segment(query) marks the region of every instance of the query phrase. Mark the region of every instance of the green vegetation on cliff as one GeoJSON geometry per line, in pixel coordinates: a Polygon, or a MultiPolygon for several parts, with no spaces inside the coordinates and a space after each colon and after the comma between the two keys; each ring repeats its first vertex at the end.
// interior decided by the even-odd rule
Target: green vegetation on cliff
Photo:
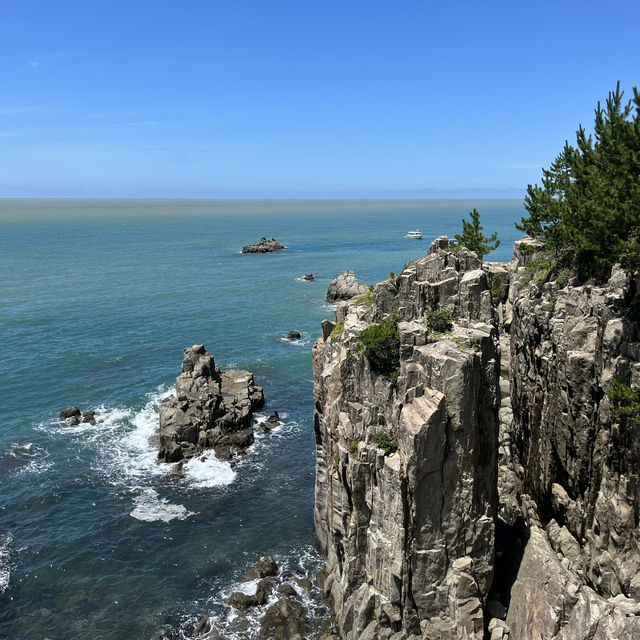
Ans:
{"type": "Polygon", "coordinates": [[[359,348],[367,358],[374,373],[388,377],[392,383],[396,382],[400,363],[400,340],[397,328],[397,314],[393,313],[377,324],[373,324],[362,331],[359,338],[359,348]]]}
{"type": "Polygon", "coordinates": [[[483,228],[480,222],[480,214],[475,208],[469,214],[471,221],[462,220],[463,229],[461,234],[454,234],[455,241],[451,241],[451,248],[463,246],[472,251],[481,259],[499,246],[500,242],[497,238],[497,231],[489,236],[484,236],[483,232],[483,228]]]}
{"type": "Polygon", "coordinates": [[[529,185],[524,204],[529,216],[522,219],[516,228],[544,242],[544,250],[560,268],[564,266],[572,269],[582,278],[606,279],[610,273],[612,265],[619,262],[626,270],[640,269],[640,95],[637,88],[633,88],[634,97],[624,104],[619,82],[616,90],[610,93],[603,109],[599,102],[596,109],[593,135],[587,135],[582,125],[576,131],[576,147],[567,143],[548,169],[543,169],[541,184],[529,185]]]}

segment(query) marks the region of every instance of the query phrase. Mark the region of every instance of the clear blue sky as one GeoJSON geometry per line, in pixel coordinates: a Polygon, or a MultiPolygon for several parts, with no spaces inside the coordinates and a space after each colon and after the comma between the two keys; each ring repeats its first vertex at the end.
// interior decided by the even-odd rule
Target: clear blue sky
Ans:
{"type": "Polygon", "coordinates": [[[200,1],[0,0],[0,196],[123,196],[178,197],[295,196],[521,196],[529,182],[535,182],[579,124],[590,125],[594,106],[620,79],[627,95],[640,83],[640,3],[551,2],[335,1],[200,1]]]}

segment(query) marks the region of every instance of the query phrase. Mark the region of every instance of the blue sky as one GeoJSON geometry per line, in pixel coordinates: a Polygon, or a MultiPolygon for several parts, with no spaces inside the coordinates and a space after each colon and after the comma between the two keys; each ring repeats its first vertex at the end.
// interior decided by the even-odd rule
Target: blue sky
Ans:
{"type": "Polygon", "coordinates": [[[640,81],[640,2],[619,5],[585,2],[505,2],[347,1],[137,1],[0,0],[0,197],[410,197],[521,196],[580,124],[590,125],[594,107],[620,80],[628,96],[640,81]]]}

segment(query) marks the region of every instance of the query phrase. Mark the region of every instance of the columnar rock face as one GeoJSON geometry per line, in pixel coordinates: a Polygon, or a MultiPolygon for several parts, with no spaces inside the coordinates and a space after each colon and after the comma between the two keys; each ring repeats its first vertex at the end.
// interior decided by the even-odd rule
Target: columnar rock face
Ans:
{"type": "Polygon", "coordinates": [[[494,525],[498,507],[496,478],[499,393],[499,345],[496,314],[491,297],[492,275],[472,253],[462,250],[454,254],[435,248],[431,254],[409,266],[396,280],[379,283],[373,293],[373,305],[360,305],[357,298],[337,308],[335,330],[330,323],[323,324],[323,337],[314,344],[315,415],[314,420],[317,448],[315,522],[320,547],[328,561],[323,587],[332,604],[343,639],[389,638],[483,638],[484,608],[493,577],[494,525]],[[400,368],[396,385],[372,372],[357,343],[361,331],[391,313],[398,313],[400,368]],[[427,328],[425,313],[447,309],[455,322],[451,331],[440,335],[427,328]]]}
{"type": "Polygon", "coordinates": [[[242,450],[253,443],[252,413],[264,403],[263,389],[256,385],[251,372],[230,370],[222,372],[215,364],[213,356],[205,350],[204,345],[195,345],[184,351],[181,375],[176,379],[176,395],[165,399],[159,411],[160,433],[160,444],[159,459],[164,462],[176,462],[212,447],[219,458],[229,459],[234,449],[242,450]]]}
{"type": "MultiPolygon", "coordinates": [[[[528,524],[541,527],[548,542],[581,584],[589,585],[602,597],[628,596],[640,602],[640,535],[638,529],[640,514],[640,417],[620,415],[606,392],[616,380],[632,392],[640,393],[640,319],[630,303],[638,288],[639,281],[615,267],[608,283],[600,287],[573,282],[523,283],[525,258],[517,245],[512,271],[512,286],[509,294],[511,343],[511,399],[513,411],[510,441],[515,486],[504,512],[506,518],[522,515],[528,524]]],[[[540,637],[584,637],[565,633],[540,637]]],[[[640,637],[640,628],[635,634],[616,637],[640,637]]]]}
{"type": "Polygon", "coordinates": [[[566,276],[548,283],[534,274],[536,242],[517,241],[512,264],[482,263],[464,248],[451,253],[447,237],[433,242],[428,256],[408,266],[398,278],[377,284],[371,301],[358,297],[337,307],[335,322],[323,322],[323,337],[314,345],[315,419],[317,450],[315,522],[320,546],[328,561],[322,585],[333,606],[342,638],[481,638],[485,632],[494,640],[640,638],[640,277],[615,268],[607,284],[593,287],[566,276]],[[400,361],[397,384],[372,372],[357,340],[364,329],[397,313],[400,361]],[[455,323],[450,333],[434,334],[424,322],[432,311],[448,309],[455,323]],[[494,557],[495,523],[500,525],[500,545],[494,557]],[[617,387],[618,399],[606,395],[617,387]]]}
{"type": "Polygon", "coordinates": [[[327,301],[331,303],[337,302],[343,300],[348,300],[359,295],[365,294],[369,291],[368,287],[357,282],[353,271],[344,270],[337,278],[330,281],[327,293],[327,301]]]}

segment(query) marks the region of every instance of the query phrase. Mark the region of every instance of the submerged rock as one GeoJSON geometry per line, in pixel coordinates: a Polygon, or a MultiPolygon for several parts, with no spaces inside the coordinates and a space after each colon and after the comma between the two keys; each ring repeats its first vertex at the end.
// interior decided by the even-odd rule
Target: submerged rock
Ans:
{"type": "Polygon", "coordinates": [[[342,300],[349,300],[358,295],[366,294],[369,290],[367,286],[359,283],[356,279],[353,271],[344,270],[336,279],[331,280],[328,289],[326,298],[328,302],[333,303],[342,300]]]}
{"type": "Polygon", "coordinates": [[[315,279],[314,274],[310,273],[306,274],[305,274],[302,279],[306,281],[314,281],[315,279]]]}
{"type": "Polygon", "coordinates": [[[160,434],[159,461],[174,462],[191,457],[207,449],[213,449],[220,459],[229,459],[235,450],[244,450],[253,443],[252,413],[264,403],[263,389],[255,384],[253,374],[247,371],[228,370],[223,372],[216,366],[212,355],[206,351],[204,344],[185,349],[181,374],[176,380],[176,395],[164,400],[159,410],[160,434]]]}
{"type": "Polygon", "coordinates": [[[287,248],[273,238],[267,241],[266,237],[262,237],[258,243],[243,246],[242,253],[269,253],[285,249],[287,248]]]}

